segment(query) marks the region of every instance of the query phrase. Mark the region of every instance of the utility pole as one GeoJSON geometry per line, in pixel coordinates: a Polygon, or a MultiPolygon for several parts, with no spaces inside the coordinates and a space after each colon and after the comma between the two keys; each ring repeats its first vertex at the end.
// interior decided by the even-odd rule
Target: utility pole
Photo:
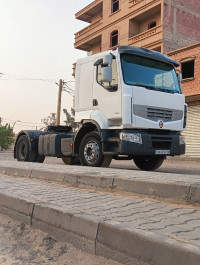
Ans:
{"type": "Polygon", "coordinates": [[[58,95],[57,110],[56,121],[56,125],[60,125],[60,119],[61,105],[61,101],[62,87],[63,82],[61,78],[59,81],[59,88],[58,95]]]}
{"type": "Polygon", "coordinates": [[[17,122],[22,122],[20,120],[16,120],[13,124],[12,129],[14,133],[14,127],[17,122]]]}

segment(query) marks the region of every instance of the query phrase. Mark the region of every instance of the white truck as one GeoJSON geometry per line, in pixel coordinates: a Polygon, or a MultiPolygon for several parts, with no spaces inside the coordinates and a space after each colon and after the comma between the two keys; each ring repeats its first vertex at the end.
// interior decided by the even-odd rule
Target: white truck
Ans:
{"type": "Polygon", "coordinates": [[[187,107],[181,86],[181,73],[176,74],[175,68],[180,65],[172,59],[158,52],[142,48],[126,46],[120,46],[116,49],[97,54],[77,61],[75,79],[75,121],[81,123],[78,132],[73,132],[72,128],[67,126],[49,126],[48,132],[24,130],[19,133],[16,140],[14,152],[14,157],[19,161],[43,162],[46,156],[61,157],[66,164],[80,164],[84,166],[108,167],[112,159],[121,160],[133,160],[139,169],[146,170],[154,170],[161,166],[166,156],[180,155],[185,153],[185,143],[181,132],[186,127],[187,107]]]}

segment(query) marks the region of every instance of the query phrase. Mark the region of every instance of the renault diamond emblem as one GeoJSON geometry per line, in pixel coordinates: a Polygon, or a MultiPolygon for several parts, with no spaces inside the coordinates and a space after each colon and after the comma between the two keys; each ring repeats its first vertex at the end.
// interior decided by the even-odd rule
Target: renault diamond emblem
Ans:
{"type": "Polygon", "coordinates": [[[162,119],[160,122],[159,120],[159,127],[162,128],[163,128],[164,123],[163,123],[162,119]]]}

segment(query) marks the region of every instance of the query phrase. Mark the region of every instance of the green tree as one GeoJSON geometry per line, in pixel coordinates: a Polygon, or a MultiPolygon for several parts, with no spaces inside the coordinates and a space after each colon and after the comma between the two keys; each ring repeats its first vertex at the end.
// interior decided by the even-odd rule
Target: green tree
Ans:
{"type": "Polygon", "coordinates": [[[79,124],[73,120],[75,120],[75,111],[72,107],[71,109],[71,113],[68,112],[67,109],[63,109],[63,111],[66,116],[66,120],[64,121],[67,126],[71,126],[74,131],[79,127],[79,124]]]}
{"type": "Polygon", "coordinates": [[[50,115],[45,118],[41,119],[41,122],[44,123],[45,127],[44,130],[47,130],[48,125],[49,126],[56,125],[56,113],[50,113],[50,115]]]}
{"type": "Polygon", "coordinates": [[[14,142],[14,137],[12,128],[9,127],[11,126],[7,124],[3,126],[0,126],[0,148],[3,149],[7,150],[14,142]]]}

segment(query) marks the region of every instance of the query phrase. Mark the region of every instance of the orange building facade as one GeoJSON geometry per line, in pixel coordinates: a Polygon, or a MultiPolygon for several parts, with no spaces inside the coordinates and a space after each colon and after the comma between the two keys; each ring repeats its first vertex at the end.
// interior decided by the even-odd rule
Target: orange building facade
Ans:
{"type": "Polygon", "coordinates": [[[191,157],[196,157],[200,158],[200,43],[197,43],[190,46],[177,50],[168,53],[167,55],[178,61],[180,64],[180,69],[182,73],[183,77],[183,83],[182,81],[183,88],[183,92],[186,98],[186,101],[188,105],[188,116],[187,127],[184,133],[186,140],[186,156],[191,157]]]}
{"type": "Polygon", "coordinates": [[[81,10],[76,14],[76,18],[89,23],[89,25],[75,34],[75,48],[90,52],[93,54],[114,48],[120,45],[131,45],[156,50],[164,53],[187,46],[200,41],[200,32],[197,27],[200,23],[200,6],[198,3],[199,0],[192,0],[188,1],[184,0],[178,0],[174,1],[168,0],[96,0],[81,10]]]}
{"type": "Polygon", "coordinates": [[[180,63],[180,68],[178,69],[182,72],[183,78],[182,84],[183,86],[183,92],[186,97],[186,102],[199,101],[200,99],[200,43],[197,43],[190,46],[185,47],[181,49],[170,52],[167,55],[171,57],[180,63]]]}

